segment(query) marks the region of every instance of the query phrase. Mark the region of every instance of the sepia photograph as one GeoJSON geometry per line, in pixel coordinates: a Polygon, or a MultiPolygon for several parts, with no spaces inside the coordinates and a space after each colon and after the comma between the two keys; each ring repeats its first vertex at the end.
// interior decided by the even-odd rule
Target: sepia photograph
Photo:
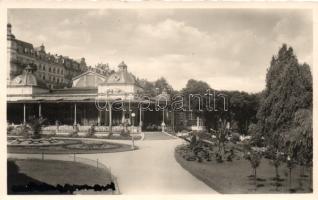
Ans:
{"type": "Polygon", "coordinates": [[[157,194],[174,195],[205,194],[313,194],[313,120],[314,9],[302,8],[181,8],[50,8],[7,8],[6,33],[6,77],[6,109],[6,133],[3,140],[6,144],[6,195],[150,195],[157,194]]]}

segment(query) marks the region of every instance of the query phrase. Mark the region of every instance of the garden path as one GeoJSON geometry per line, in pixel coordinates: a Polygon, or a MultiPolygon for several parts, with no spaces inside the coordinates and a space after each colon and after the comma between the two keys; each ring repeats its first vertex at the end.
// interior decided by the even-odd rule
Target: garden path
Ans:
{"type": "MultiPolygon", "coordinates": [[[[164,133],[145,133],[145,140],[135,141],[136,146],[138,146],[139,150],[114,153],[92,154],[84,154],[78,155],[81,157],[98,160],[111,168],[111,173],[116,176],[119,186],[121,194],[211,194],[218,193],[204,183],[196,178],[180,166],[175,159],[174,154],[175,147],[184,142],[183,140],[169,136],[164,133]],[[171,137],[170,139],[166,137],[171,137]]],[[[131,144],[131,141],[111,141],[115,142],[131,144]]],[[[64,155],[57,155],[60,159],[64,155]]],[[[50,155],[50,157],[56,157],[56,155],[50,155]]]]}

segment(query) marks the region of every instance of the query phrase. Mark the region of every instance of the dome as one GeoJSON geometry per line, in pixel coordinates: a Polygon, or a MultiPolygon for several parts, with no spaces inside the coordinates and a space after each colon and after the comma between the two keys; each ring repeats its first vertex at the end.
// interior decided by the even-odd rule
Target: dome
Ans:
{"type": "Polygon", "coordinates": [[[124,62],[123,60],[118,66],[119,70],[127,70],[127,66],[124,62]]]}
{"type": "Polygon", "coordinates": [[[119,70],[115,73],[109,76],[104,83],[105,84],[136,84],[136,80],[133,74],[128,72],[127,69],[127,65],[123,62],[121,62],[118,66],[119,70]]]}
{"type": "Polygon", "coordinates": [[[20,86],[36,86],[44,88],[47,88],[46,84],[42,81],[37,78],[34,74],[35,69],[33,66],[29,65],[24,69],[24,70],[22,74],[17,76],[11,81],[11,85],[20,86]]]}

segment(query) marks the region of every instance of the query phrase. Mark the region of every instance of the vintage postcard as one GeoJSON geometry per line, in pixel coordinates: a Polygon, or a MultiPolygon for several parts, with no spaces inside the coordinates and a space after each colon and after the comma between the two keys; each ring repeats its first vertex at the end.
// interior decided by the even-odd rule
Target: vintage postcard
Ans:
{"type": "Polygon", "coordinates": [[[314,84],[317,59],[316,45],[317,5],[313,3],[216,4],[207,2],[194,3],[170,2],[101,2],[81,1],[77,4],[70,2],[48,2],[32,1],[28,3],[3,1],[1,5],[1,55],[3,90],[2,146],[3,196],[24,198],[24,195],[76,195],[84,198],[88,195],[96,195],[92,198],[128,197],[132,195],[181,195],[186,198],[220,198],[221,194],[255,194],[243,198],[261,198],[264,194],[287,199],[300,198],[313,199],[316,193],[314,155],[314,84]]]}

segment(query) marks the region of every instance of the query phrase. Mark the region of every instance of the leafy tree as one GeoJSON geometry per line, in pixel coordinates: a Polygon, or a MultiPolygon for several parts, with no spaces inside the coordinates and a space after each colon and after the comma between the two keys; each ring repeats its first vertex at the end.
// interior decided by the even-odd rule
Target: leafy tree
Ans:
{"type": "Polygon", "coordinates": [[[138,81],[140,85],[144,90],[144,92],[145,94],[150,96],[151,97],[155,96],[156,95],[156,91],[154,83],[149,81],[145,79],[140,79],[142,80],[138,80],[138,81]]]}
{"type": "Polygon", "coordinates": [[[300,109],[308,108],[312,106],[312,79],[310,69],[307,64],[300,65],[291,47],[287,48],[285,43],[279,51],[277,56],[273,56],[271,63],[266,76],[266,88],[262,94],[262,100],[257,114],[259,131],[265,135],[268,143],[271,143],[277,134],[286,134],[286,139],[289,140],[290,135],[290,131],[293,125],[293,121],[296,112],[300,109]]]}
{"type": "Polygon", "coordinates": [[[172,87],[164,77],[162,77],[160,78],[154,82],[154,86],[159,93],[162,93],[164,89],[165,90],[169,93],[174,90],[173,89],[172,87]]]}
{"type": "Polygon", "coordinates": [[[264,146],[263,136],[261,135],[259,129],[258,131],[258,126],[255,124],[253,123],[249,125],[248,129],[248,133],[251,137],[251,142],[250,140],[251,145],[260,147],[264,146]]]}
{"type": "MultiPolygon", "coordinates": [[[[312,131],[313,133],[312,120],[312,109],[299,109],[295,114],[294,120],[293,123],[293,127],[290,132],[290,135],[288,143],[288,152],[291,158],[292,159],[297,161],[300,165],[308,167],[312,167],[313,151],[313,138],[312,131]]],[[[311,177],[311,172],[310,175],[311,177]]]]}
{"type": "Polygon", "coordinates": [[[149,81],[146,79],[141,79],[137,81],[144,90],[145,94],[151,96],[149,97],[153,97],[161,93],[164,89],[170,94],[174,93],[175,92],[171,85],[168,83],[166,79],[162,77],[162,78],[159,79],[153,82],[149,81]]]}
{"type": "Polygon", "coordinates": [[[45,121],[45,119],[41,117],[38,118],[34,116],[32,117],[31,117],[28,123],[29,127],[30,125],[31,131],[31,137],[35,139],[41,138],[40,132],[41,130],[41,128],[45,121]]]}
{"type": "Polygon", "coordinates": [[[257,186],[257,169],[259,166],[262,158],[261,153],[260,153],[256,151],[249,151],[245,157],[245,159],[247,159],[250,163],[253,170],[253,175],[254,179],[255,189],[257,186]]]}
{"type": "Polygon", "coordinates": [[[279,51],[277,56],[273,56],[271,63],[266,76],[266,88],[263,93],[259,109],[257,115],[259,129],[266,137],[269,143],[273,140],[270,138],[276,134],[287,134],[292,126],[293,119],[297,110],[310,107],[312,104],[312,79],[310,69],[307,64],[300,65],[291,47],[287,48],[285,43],[279,51]]]}
{"type": "Polygon", "coordinates": [[[225,152],[225,145],[226,137],[228,134],[228,129],[226,127],[226,123],[228,123],[224,120],[223,122],[221,119],[219,121],[217,133],[216,137],[217,137],[219,153],[220,155],[224,156],[225,152]]]}
{"type": "Polygon", "coordinates": [[[231,92],[227,92],[227,93],[229,97],[229,109],[230,115],[232,119],[233,120],[237,121],[238,128],[240,133],[243,134],[247,134],[248,130],[248,127],[250,123],[255,123],[256,121],[256,115],[258,107],[259,98],[259,94],[249,94],[245,92],[233,91],[231,92]]]}
{"type": "Polygon", "coordinates": [[[201,108],[203,108],[203,103],[206,103],[206,95],[209,89],[210,90],[211,90],[210,86],[205,82],[201,81],[193,80],[195,79],[189,79],[187,83],[185,88],[182,89],[180,93],[183,95],[185,101],[185,105],[188,106],[190,102],[190,108],[193,110],[198,111],[199,109],[199,103],[198,99],[194,96],[192,95],[200,95],[201,98],[200,101],[201,108]]]}
{"type": "Polygon", "coordinates": [[[292,48],[284,44],[281,48],[276,56],[273,56],[266,77],[266,87],[262,94],[260,105],[257,115],[258,122],[257,127],[260,134],[264,136],[268,147],[268,155],[275,168],[276,174],[276,178],[278,181],[278,168],[283,160],[281,153],[284,152],[290,156],[292,160],[296,159],[300,163],[304,165],[308,164],[312,162],[312,77],[310,67],[306,64],[299,64],[292,48]]]}
{"type": "Polygon", "coordinates": [[[206,82],[194,80],[195,79],[189,79],[187,83],[185,88],[184,88],[180,91],[180,95],[182,95],[184,99],[184,106],[188,109],[186,110],[191,110],[195,113],[202,115],[206,114],[207,110],[205,107],[207,100],[207,91],[211,89],[209,85],[206,82]]]}

